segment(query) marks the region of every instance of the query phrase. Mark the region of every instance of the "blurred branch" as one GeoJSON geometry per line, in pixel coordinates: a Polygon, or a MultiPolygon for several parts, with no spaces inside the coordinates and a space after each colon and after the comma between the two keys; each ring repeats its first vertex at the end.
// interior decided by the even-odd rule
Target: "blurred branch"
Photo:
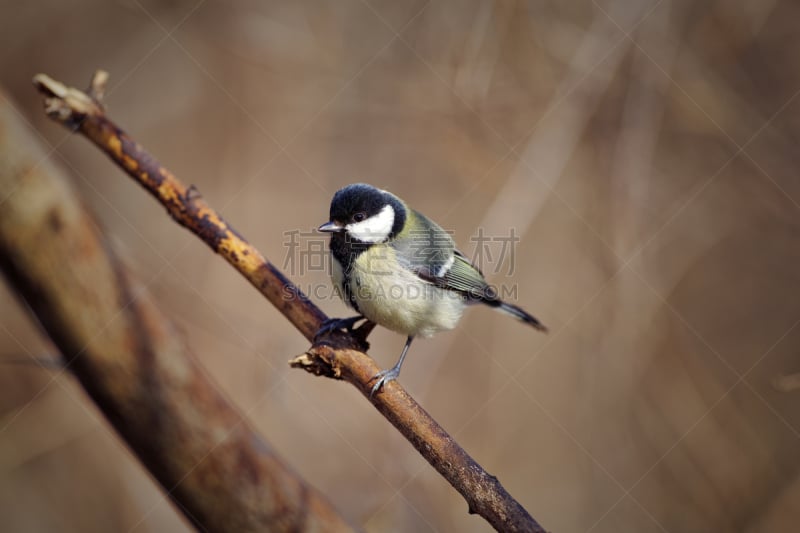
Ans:
{"type": "MultiPolygon", "coordinates": [[[[363,351],[367,349],[366,337],[374,326],[362,326],[352,335],[336,331],[316,339],[315,334],[327,317],[307,297],[213,210],[193,187],[187,187],[106,117],[98,96],[102,93],[107,77],[105,73],[97,72],[87,93],[82,93],[40,74],[34,78],[34,83],[46,96],[46,110],[49,116],[84,135],[104,151],[116,163],[163,204],[174,219],[194,233],[221,255],[260,291],[314,345],[304,354],[292,360],[290,364],[315,374],[348,381],[369,398],[369,383],[379,369],[363,351]]],[[[509,495],[495,477],[485,471],[393,380],[371,402],[467,500],[470,512],[480,514],[499,531],[545,531],[519,503],[509,495]]]]}
{"type": "Polygon", "coordinates": [[[0,268],[12,287],[29,306],[64,357],[66,364],[102,412],[192,524],[203,531],[352,531],[324,497],[288,468],[214,385],[171,323],[161,314],[152,296],[124,267],[61,173],[49,163],[48,155],[14,115],[12,107],[0,93],[0,268]]]}

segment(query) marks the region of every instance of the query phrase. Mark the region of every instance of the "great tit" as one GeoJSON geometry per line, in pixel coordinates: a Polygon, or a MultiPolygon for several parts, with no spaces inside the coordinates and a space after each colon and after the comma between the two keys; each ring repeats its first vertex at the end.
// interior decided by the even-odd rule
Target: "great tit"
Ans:
{"type": "Polygon", "coordinates": [[[479,270],[457,249],[449,233],[391,193],[366,184],[351,184],[335,192],[330,207],[330,220],[319,227],[319,231],[330,233],[331,275],[337,294],[360,315],[353,317],[326,321],[317,335],[336,329],[351,330],[358,321],[365,319],[407,336],[406,343],[396,364],[392,368],[378,372],[371,394],[375,393],[386,383],[397,378],[410,345],[416,336],[429,337],[438,331],[454,329],[467,304],[481,303],[502,311],[541,331],[548,331],[540,321],[517,306],[501,301],[479,270]]]}

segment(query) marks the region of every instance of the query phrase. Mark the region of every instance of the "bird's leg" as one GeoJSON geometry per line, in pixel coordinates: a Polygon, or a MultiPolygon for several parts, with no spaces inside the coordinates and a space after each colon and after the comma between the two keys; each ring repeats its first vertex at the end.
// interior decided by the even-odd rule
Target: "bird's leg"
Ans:
{"type": "Polygon", "coordinates": [[[401,367],[411,344],[415,336],[408,336],[407,340],[400,356],[396,364],[392,368],[378,372],[371,380],[378,380],[373,387],[370,393],[370,398],[387,383],[392,380],[396,380],[399,375],[401,367]]]}
{"type": "Polygon", "coordinates": [[[366,318],[358,314],[357,316],[346,318],[330,318],[324,321],[315,335],[315,339],[322,335],[335,330],[344,330],[349,333],[353,333],[353,326],[359,321],[366,318]]]}

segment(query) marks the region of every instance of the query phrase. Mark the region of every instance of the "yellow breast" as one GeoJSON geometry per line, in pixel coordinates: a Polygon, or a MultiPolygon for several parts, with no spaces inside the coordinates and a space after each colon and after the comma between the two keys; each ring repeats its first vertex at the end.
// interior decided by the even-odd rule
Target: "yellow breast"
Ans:
{"type": "MultiPolygon", "coordinates": [[[[456,293],[442,289],[419,278],[416,274],[398,266],[392,246],[372,246],[354,261],[350,277],[350,289],[361,313],[370,320],[391,330],[408,335],[429,336],[439,331],[451,329],[455,327],[465,307],[463,299],[456,293]]],[[[340,268],[338,273],[334,270],[334,282],[341,286],[342,274],[340,268]]]]}

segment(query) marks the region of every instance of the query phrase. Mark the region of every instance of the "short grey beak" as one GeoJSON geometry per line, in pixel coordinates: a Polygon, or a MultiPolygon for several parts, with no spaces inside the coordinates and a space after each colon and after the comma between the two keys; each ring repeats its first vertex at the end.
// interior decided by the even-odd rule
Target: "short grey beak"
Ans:
{"type": "Polygon", "coordinates": [[[319,231],[332,233],[344,231],[344,227],[333,221],[329,221],[321,225],[318,229],[319,231]]]}

